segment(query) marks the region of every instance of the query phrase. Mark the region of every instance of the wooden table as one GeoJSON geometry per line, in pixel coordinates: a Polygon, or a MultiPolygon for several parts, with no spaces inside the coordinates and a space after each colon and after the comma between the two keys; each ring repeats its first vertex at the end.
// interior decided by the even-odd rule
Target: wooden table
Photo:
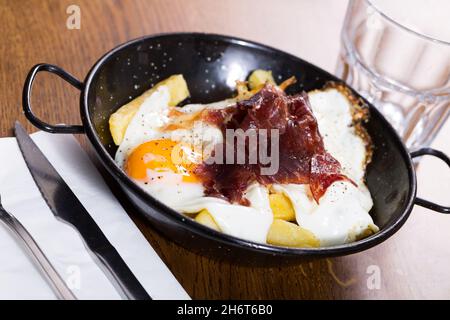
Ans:
{"type": "MultiPolygon", "coordinates": [[[[0,136],[12,135],[13,121],[17,119],[27,123],[21,112],[21,92],[24,79],[31,66],[39,62],[47,62],[61,66],[82,80],[91,66],[104,52],[127,40],[147,34],[177,31],[203,31],[234,35],[269,44],[302,57],[332,72],[335,66],[339,45],[339,32],[346,6],[346,1],[324,0],[320,1],[304,0],[281,1],[241,0],[218,1],[202,0],[122,0],[0,0],[0,14],[2,25],[0,36],[0,136]],[[67,6],[77,3],[81,10],[81,30],[70,30],[66,28],[67,6]]],[[[310,299],[373,298],[450,298],[450,218],[421,208],[416,207],[406,225],[393,237],[381,245],[359,254],[333,259],[326,259],[292,267],[264,268],[251,268],[222,263],[191,253],[158,235],[139,218],[130,213],[142,231],[187,291],[193,298],[310,299]]],[[[78,92],[55,77],[40,74],[34,90],[33,102],[39,116],[51,123],[79,123],[78,92]]],[[[449,205],[450,172],[437,160],[425,159],[418,174],[420,195],[449,205]]],[[[450,122],[436,139],[435,146],[450,154],[450,122]]],[[[80,136],[83,146],[88,148],[84,137],[80,136]]],[[[28,124],[28,131],[36,130],[28,124]]]]}

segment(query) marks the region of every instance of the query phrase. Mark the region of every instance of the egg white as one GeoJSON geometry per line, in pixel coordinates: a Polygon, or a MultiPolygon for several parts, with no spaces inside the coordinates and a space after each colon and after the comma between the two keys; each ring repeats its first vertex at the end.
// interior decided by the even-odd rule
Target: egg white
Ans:
{"type": "Polygon", "coordinates": [[[366,154],[366,145],[362,138],[358,136],[353,125],[352,108],[352,104],[346,96],[337,89],[329,89],[322,91],[316,90],[308,94],[312,110],[317,120],[319,129],[322,136],[325,148],[334,158],[340,162],[343,173],[355,182],[359,184],[364,184],[366,154]]]}
{"type": "Polygon", "coordinates": [[[308,185],[289,184],[283,185],[273,185],[273,190],[284,194],[289,198],[295,211],[298,224],[312,232],[319,240],[321,246],[327,246],[343,244],[354,241],[357,237],[368,229],[375,232],[378,230],[368,212],[372,205],[371,199],[367,197],[351,183],[347,181],[337,181],[327,188],[326,192],[320,199],[318,205],[313,198],[308,185]]]}
{"type": "Polygon", "coordinates": [[[173,207],[174,209],[187,214],[200,212],[203,209],[207,209],[212,216],[222,232],[233,236],[252,241],[262,243],[266,243],[267,234],[273,221],[273,215],[270,206],[268,189],[258,184],[253,184],[245,191],[244,198],[249,200],[251,206],[244,206],[236,204],[232,204],[222,199],[214,197],[200,197],[173,207]]]}

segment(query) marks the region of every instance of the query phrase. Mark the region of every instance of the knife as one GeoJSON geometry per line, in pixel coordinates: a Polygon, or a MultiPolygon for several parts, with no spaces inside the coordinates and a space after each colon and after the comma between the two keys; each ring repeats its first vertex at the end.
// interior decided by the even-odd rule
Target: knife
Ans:
{"type": "Polygon", "coordinates": [[[89,251],[93,254],[95,259],[99,266],[115,286],[119,293],[131,300],[150,300],[151,298],[128,267],[122,258],[103,233],[99,227],[72,191],[24,129],[20,123],[16,120],[15,127],[15,133],[18,144],[29,170],[38,188],[47,204],[55,216],[57,218],[73,226],[79,233],[89,251]]]}

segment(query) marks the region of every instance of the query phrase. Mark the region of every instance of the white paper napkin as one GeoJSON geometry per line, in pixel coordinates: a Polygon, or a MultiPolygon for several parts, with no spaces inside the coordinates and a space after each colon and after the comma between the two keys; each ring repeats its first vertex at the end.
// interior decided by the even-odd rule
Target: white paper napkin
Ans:
{"type": "MultiPolygon", "coordinates": [[[[144,237],[112,194],[100,175],[74,137],[70,135],[54,135],[42,132],[31,135],[33,139],[85,207],[153,299],[189,299],[188,295],[144,237]]],[[[76,230],[70,226],[56,219],[42,198],[28,170],[17,145],[15,138],[1,138],[0,143],[0,193],[4,207],[18,218],[32,235],[63,278],[71,286],[74,293],[79,299],[120,299],[119,295],[89,254],[76,230]]],[[[0,222],[0,299],[56,299],[54,293],[4,225],[0,222]]]]}

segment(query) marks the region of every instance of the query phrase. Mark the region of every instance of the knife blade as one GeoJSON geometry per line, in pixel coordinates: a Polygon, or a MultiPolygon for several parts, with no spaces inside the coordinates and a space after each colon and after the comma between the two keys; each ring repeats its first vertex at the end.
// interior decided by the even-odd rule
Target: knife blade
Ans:
{"type": "Polygon", "coordinates": [[[15,133],[19,148],[22,154],[30,172],[44,199],[51,210],[55,217],[69,224],[77,230],[84,241],[85,245],[97,260],[98,265],[105,273],[119,292],[127,298],[133,300],[150,300],[151,298],[126,264],[120,255],[107,238],[76,196],[55,169],[18,121],[15,122],[15,133]]]}

